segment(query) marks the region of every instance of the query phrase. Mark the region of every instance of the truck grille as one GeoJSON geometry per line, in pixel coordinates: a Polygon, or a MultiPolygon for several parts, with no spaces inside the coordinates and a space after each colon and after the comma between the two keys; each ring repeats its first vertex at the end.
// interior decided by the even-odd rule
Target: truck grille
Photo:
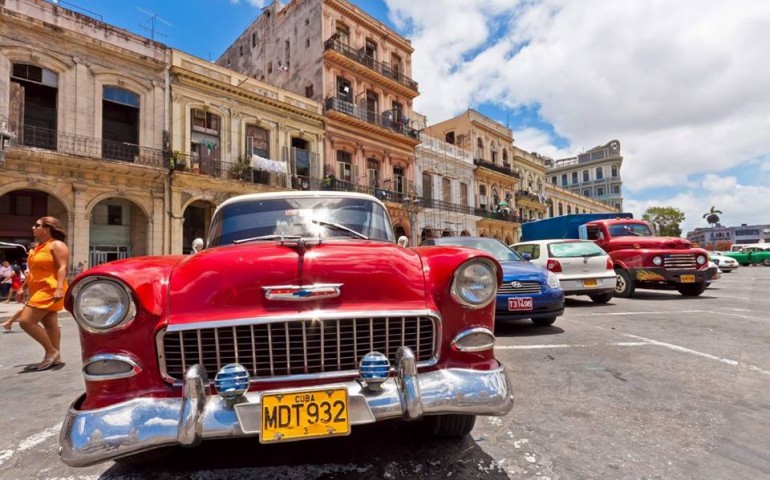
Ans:
{"type": "Polygon", "coordinates": [[[669,269],[696,269],[696,254],[670,254],[664,256],[664,268],[669,269]]]}
{"type": "Polygon", "coordinates": [[[505,281],[498,288],[498,294],[537,294],[541,293],[541,285],[539,282],[529,281],[517,282],[505,281]],[[515,288],[512,284],[516,284],[515,288]]]}
{"type": "Polygon", "coordinates": [[[396,365],[396,351],[401,345],[413,349],[419,366],[428,364],[438,354],[438,319],[430,316],[395,316],[391,317],[365,317],[333,319],[300,319],[219,327],[214,324],[210,327],[170,332],[162,331],[159,335],[159,357],[162,373],[172,381],[183,379],[185,369],[195,364],[201,364],[211,376],[227,363],[239,363],[248,369],[253,379],[262,380],[287,376],[338,373],[342,374],[356,371],[361,357],[371,351],[379,351],[388,357],[392,365],[396,365]]]}

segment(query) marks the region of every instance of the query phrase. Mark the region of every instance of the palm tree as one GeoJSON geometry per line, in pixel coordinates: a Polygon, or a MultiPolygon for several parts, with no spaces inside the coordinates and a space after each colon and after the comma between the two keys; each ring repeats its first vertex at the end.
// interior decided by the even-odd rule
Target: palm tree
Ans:
{"type": "Polygon", "coordinates": [[[703,216],[711,226],[719,223],[720,219],[717,214],[723,214],[723,212],[714,208],[716,207],[712,205],[709,212],[705,213],[703,216]]]}

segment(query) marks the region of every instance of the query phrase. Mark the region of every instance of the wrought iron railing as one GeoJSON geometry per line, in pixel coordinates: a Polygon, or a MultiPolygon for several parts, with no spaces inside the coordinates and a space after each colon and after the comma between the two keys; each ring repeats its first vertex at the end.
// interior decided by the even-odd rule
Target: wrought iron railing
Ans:
{"type": "Polygon", "coordinates": [[[418,83],[392,67],[376,60],[361,50],[354,49],[345,43],[335,38],[330,38],[325,43],[325,50],[333,50],[375,71],[380,74],[401,84],[416,92],[418,91],[418,83]]]}
{"type": "Polygon", "coordinates": [[[164,167],[166,155],[163,150],[122,142],[112,141],[24,124],[20,125],[11,124],[8,129],[16,135],[10,145],[17,147],[39,148],[77,156],[96,158],[108,161],[118,161],[146,165],[154,167],[164,167]]]}
{"type": "Polygon", "coordinates": [[[519,172],[514,172],[511,168],[478,158],[474,158],[474,165],[490,169],[513,177],[519,179],[521,176],[519,172]]]}
{"type": "Polygon", "coordinates": [[[520,190],[515,192],[515,196],[517,200],[527,200],[545,205],[547,201],[544,195],[540,195],[524,190],[520,190]]]}
{"type": "Polygon", "coordinates": [[[356,107],[354,104],[338,98],[331,97],[326,99],[325,108],[328,111],[337,111],[356,118],[363,121],[391,130],[395,132],[415,139],[419,139],[419,131],[408,126],[411,121],[405,118],[394,118],[391,116],[381,115],[366,109],[356,107]]]}

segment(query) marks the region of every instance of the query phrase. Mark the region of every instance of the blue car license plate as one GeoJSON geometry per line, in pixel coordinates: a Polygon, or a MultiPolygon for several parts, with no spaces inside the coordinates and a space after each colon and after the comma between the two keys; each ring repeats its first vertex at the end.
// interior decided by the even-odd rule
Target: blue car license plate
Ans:
{"type": "Polygon", "coordinates": [[[508,299],[508,311],[529,311],[533,310],[533,299],[530,297],[512,297],[508,299]]]}

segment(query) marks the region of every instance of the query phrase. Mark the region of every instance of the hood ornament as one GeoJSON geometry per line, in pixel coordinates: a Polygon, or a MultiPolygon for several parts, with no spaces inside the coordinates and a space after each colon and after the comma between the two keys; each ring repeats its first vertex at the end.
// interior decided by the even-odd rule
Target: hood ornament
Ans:
{"type": "Polygon", "coordinates": [[[342,284],[314,284],[312,285],[294,285],[268,286],[262,287],[265,291],[265,298],[268,300],[293,301],[301,302],[322,299],[340,297],[342,284]]]}
{"type": "Polygon", "coordinates": [[[509,283],[513,289],[519,289],[523,287],[523,285],[521,282],[517,281],[513,281],[509,283]]]}

